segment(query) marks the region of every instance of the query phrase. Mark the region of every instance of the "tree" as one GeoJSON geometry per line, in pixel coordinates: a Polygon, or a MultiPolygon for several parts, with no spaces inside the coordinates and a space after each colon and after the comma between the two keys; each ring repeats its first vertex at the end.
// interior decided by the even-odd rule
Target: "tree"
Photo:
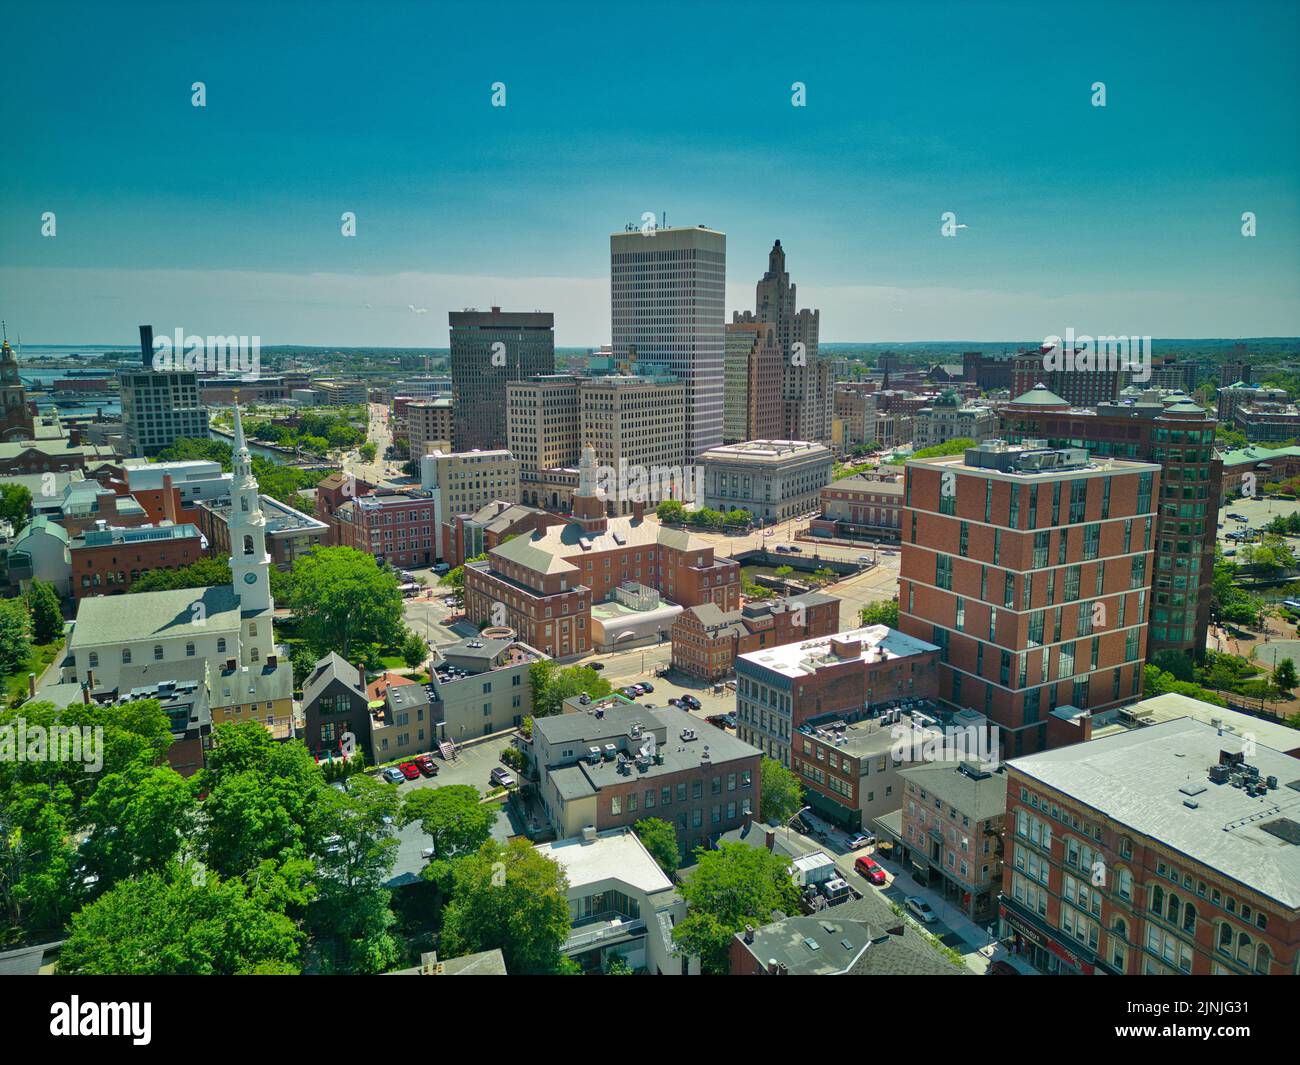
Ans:
{"type": "Polygon", "coordinates": [[[665,500],[657,505],[656,514],[662,524],[678,524],[686,521],[686,513],[684,504],[679,500],[665,500]]]}
{"type": "Polygon", "coordinates": [[[37,644],[46,644],[62,637],[64,630],[64,620],[59,598],[53,584],[35,579],[27,598],[31,615],[32,637],[37,644]]]}
{"type": "Polygon", "coordinates": [[[482,803],[478,790],[470,785],[447,785],[442,787],[418,789],[408,792],[402,805],[401,819],[403,826],[419,821],[422,829],[431,839],[435,860],[447,860],[475,852],[486,842],[499,813],[497,805],[482,803]]]}
{"type": "Polygon", "coordinates": [[[1288,657],[1281,660],[1277,665],[1273,673],[1273,680],[1278,690],[1289,694],[1300,682],[1295,665],[1292,659],[1288,657]]]}
{"type": "Polygon", "coordinates": [[[22,599],[0,600],[0,678],[17,672],[25,665],[31,652],[30,625],[28,613],[22,599]]]}
{"type": "Polygon", "coordinates": [[[646,818],[636,822],[633,827],[637,836],[662,870],[671,877],[678,869],[679,853],[675,830],[671,822],[658,818],[646,818]]]}
{"type": "Polygon", "coordinates": [[[794,912],[798,903],[798,892],[789,873],[785,859],[762,848],[752,848],[742,843],[725,843],[716,851],[698,851],[698,867],[680,889],[688,905],[688,914],[673,930],[674,941],[688,953],[699,955],[705,973],[724,974],[729,970],[728,955],[731,937],[748,923],[757,926],[769,923],[773,910],[794,912]]]}
{"type": "Polygon", "coordinates": [[[885,625],[891,628],[897,628],[899,624],[899,604],[897,600],[888,600],[868,604],[861,610],[860,617],[861,626],[885,625]]]}
{"type": "Polygon", "coordinates": [[[511,974],[548,974],[562,970],[562,947],[571,929],[567,878],[558,863],[542,855],[523,839],[514,839],[505,844],[490,839],[476,853],[453,862],[451,899],[445,909],[441,943],[446,958],[500,948],[511,974]]]}
{"type": "Polygon", "coordinates": [[[158,569],[147,572],[128,589],[129,593],[224,586],[230,585],[232,579],[229,555],[216,558],[205,558],[175,570],[158,569]]]}
{"type": "Polygon", "coordinates": [[[770,824],[782,823],[793,817],[803,805],[803,787],[797,775],[772,758],[764,757],[760,764],[760,778],[761,814],[770,824]]]}
{"type": "Polygon", "coordinates": [[[68,787],[11,780],[0,795],[0,915],[7,924],[29,936],[42,930],[61,931],[66,918],[76,909],[79,894],[74,888],[73,873],[77,857],[72,841],[72,796],[68,787]]]}
{"type": "Polygon", "coordinates": [[[411,669],[417,669],[429,655],[429,646],[423,638],[413,631],[408,631],[401,645],[401,653],[406,666],[411,669]]]}
{"type": "Polygon", "coordinates": [[[1150,664],[1172,675],[1179,681],[1192,682],[1195,678],[1195,666],[1191,659],[1183,652],[1175,649],[1167,649],[1158,652],[1150,658],[1150,664]]]}
{"type": "Polygon", "coordinates": [[[360,457],[367,463],[373,462],[377,453],[377,448],[374,443],[369,441],[360,446],[359,453],[360,457]]]}
{"type": "Polygon", "coordinates": [[[31,510],[32,496],[30,490],[24,485],[13,483],[0,484],[0,521],[7,521],[12,525],[15,533],[20,532],[27,524],[31,510]]]}
{"type": "Polygon", "coordinates": [[[533,696],[533,716],[540,717],[561,713],[564,700],[585,692],[594,699],[610,694],[612,687],[598,672],[588,667],[577,666],[559,667],[554,661],[545,659],[534,662],[530,667],[530,680],[533,696]]]}
{"type": "Polygon", "coordinates": [[[390,569],[379,567],[373,557],[350,547],[320,548],[296,562],[293,572],[291,606],[298,619],[304,639],[319,658],[332,650],[351,662],[354,648],[394,646],[401,638],[403,630],[403,604],[396,577],[390,569]]]}
{"type": "Polygon", "coordinates": [[[919,450],[913,453],[912,458],[918,459],[958,454],[962,453],[967,449],[976,446],[975,441],[965,438],[958,438],[930,447],[919,450]]]}
{"type": "Polygon", "coordinates": [[[224,879],[212,873],[189,873],[173,865],[166,873],[151,872],[121,883],[76,914],[59,959],[60,973],[79,975],[234,975],[272,962],[287,967],[296,960],[304,935],[283,909],[285,898],[302,898],[303,866],[280,869],[267,862],[253,888],[238,878],[224,879]]]}
{"type": "Polygon", "coordinates": [[[134,766],[124,771],[104,777],[82,809],[82,817],[93,827],[81,851],[87,871],[98,878],[94,888],[99,894],[127,878],[147,872],[162,872],[176,859],[192,829],[195,810],[195,796],[189,784],[171,768],[134,766]]]}

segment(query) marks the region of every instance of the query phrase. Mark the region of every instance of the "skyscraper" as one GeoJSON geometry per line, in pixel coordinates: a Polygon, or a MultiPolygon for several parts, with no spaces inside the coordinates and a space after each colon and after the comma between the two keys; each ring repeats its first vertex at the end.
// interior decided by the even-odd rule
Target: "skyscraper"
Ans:
{"type": "Polygon", "coordinates": [[[686,392],[686,448],[688,460],[722,443],[724,400],[724,344],[726,235],[702,226],[616,233],[611,235],[611,289],[613,353],[616,361],[625,361],[631,374],[671,373],[684,383],[686,392]]]}
{"type": "Polygon", "coordinates": [[[770,252],[768,269],[756,286],[756,309],[751,320],[748,315],[732,315],[735,322],[754,320],[774,325],[783,363],[781,396],[784,438],[825,442],[830,440],[833,417],[833,377],[829,363],[818,357],[820,311],[797,308],[796,288],[785,268],[785,252],[778,238],[770,252]]]}
{"type": "Polygon", "coordinates": [[[554,314],[547,312],[504,312],[493,306],[488,313],[471,310],[449,313],[450,335],[450,363],[453,399],[453,447],[457,452],[504,448],[507,443],[507,382],[554,372],[554,314]]]}

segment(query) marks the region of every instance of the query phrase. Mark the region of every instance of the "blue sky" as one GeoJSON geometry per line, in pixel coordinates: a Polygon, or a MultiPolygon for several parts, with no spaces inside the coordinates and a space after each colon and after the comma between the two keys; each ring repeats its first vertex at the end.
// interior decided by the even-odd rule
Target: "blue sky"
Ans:
{"type": "Polygon", "coordinates": [[[842,341],[985,339],[1076,332],[1198,337],[1300,335],[1300,6],[1290,2],[713,4],[385,3],[61,4],[5,5],[0,90],[5,136],[0,202],[0,314],[31,343],[129,341],[141,320],[165,331],[260,333],[264,342],[445,346],[447,310],[473,305],[556,311],[558,344],[598,344],[609,340],[608,235],[647,211],[666,211],[669,225],[704,223],[728,233],[728,310],[749,308],[773,238],[782,238],[802,304],[822,308],[822,337],[842,341]],[[207,83],[207,108],[191,107],[191,82],[207,83]],[[340,236],[341,212],[356,212],[358,236],[340,236]],[[1241,236],[1241,212],[1256,212],[1258,236],[1241,236]],[[940,237],[945,210],[970,228],[940,237]],[[1092,82],[1106,82],[1107,107],[1090,106],[1092,82]],[[56,212],[57,237],[40,236],[42,212],[56,212]],[[807,107],[790,106],[792,82],[807,84],[807,107]],[[489,106],[494,81],[506,83],[507,107],[489,106]]]}

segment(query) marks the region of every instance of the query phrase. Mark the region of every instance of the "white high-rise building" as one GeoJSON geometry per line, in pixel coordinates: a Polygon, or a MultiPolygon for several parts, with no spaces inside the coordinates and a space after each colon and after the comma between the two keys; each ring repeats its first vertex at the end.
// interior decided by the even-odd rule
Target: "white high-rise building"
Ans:
{"type": "Polygon", "coordinates": [[[611,235],[612,344],[615,362],[622,362],[632,374],[670,373],[684,382],[686,411],[685,430],[688,461],[723,442],[726,234],[701,227],[619,232],[611,235]]]}

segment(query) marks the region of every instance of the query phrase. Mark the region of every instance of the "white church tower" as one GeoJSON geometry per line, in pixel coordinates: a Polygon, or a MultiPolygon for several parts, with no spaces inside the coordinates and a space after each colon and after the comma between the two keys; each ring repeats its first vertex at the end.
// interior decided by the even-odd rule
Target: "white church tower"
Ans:
{"type": "MultiPolygon", "coordinates": [[[[259,487],[253,475],[250,455],[244,436],[237,396],[234,405],[233,477],[231,492],[231,507],[228,525],[231,549],[231,567],[234,592],[240,602],[243,614],[269,612],[274,608],[270,587],[271,560],[266,547],[266,521],[259,504],[259,487]]],[[[265,627],[270,632],[269,615],[265,627]]]]}

